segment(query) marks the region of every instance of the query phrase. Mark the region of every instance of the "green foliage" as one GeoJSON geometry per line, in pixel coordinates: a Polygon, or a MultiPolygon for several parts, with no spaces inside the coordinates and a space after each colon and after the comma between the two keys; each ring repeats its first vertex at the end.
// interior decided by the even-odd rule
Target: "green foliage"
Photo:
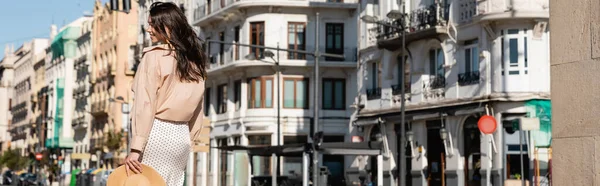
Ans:
{"type": "Polygon", "coordinates": [[[115,152],[121,148],[122,144],[122,139],[123,135],[122,134],[118,132],[110,131],[107,136],[106,142],[106,146],[111,152],[115,152]]]}
{"type": "Polygon", "coordinates": [[[24,156],[21,155],[18,150],[11,149],[4,152],[0,158],[0,164],[12,170],[20,170],[26,168],[31,162],[31,161],[28,157],[24,156]]]}

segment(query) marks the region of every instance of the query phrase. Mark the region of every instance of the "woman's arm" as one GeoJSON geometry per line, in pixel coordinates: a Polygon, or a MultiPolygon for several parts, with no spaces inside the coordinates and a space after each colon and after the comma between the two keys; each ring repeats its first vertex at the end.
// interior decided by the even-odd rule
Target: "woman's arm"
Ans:
{"type": "Polygon", "coordinates": [[[190,139],[191,139],[193,143],[192,145],[199,143],[202,135],[201,134],[203,128],[204,118],[204,107],[204,91],[201,93],[203,94],[192,118],[189,123],[190,133],[190,139]]]}
{"type": "Polygon", "coordinates": [[[159,87],[161,83],[160,72],[158,64],[156,52],[151,51],[145,54],[144,54],[138,68],[134,81],[134,112],[132,118],[132,140],[130,145],[131,151],[136,151],[143,152],[146,145],[151,128],[155,117],[157,93],[159,87]]]}

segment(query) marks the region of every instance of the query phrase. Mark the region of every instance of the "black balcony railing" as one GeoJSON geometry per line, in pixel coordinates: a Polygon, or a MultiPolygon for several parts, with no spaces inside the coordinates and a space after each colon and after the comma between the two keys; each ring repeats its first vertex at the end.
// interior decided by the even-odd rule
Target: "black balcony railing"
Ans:
{"type": "Polygon", "coordinates": [[[373,88],[371,89],[367,89],[367,98],[368,100],[377,99],[381,98],[381,88],[373,88]]]}
{"type": "Polygon", "coordinates": [[[440,75],[436,75],[438,76],[432,76],[425,84],[425,89],[440,89],[445,88],[446,84],[446,80],[444,76],[440,75]]]}
{"type": "Polygon", "coordinates": [[[458,81],[459,85],[463,86],[466,85],[470,85],[479,83],[480,79],[480,72],[478,71],[471,71],[473,72],[468,72],[459,74],[458,77],[458,81]]]}
{"type": "MultiPolygon", "coordinates": [[[[392,93],[393,95],[397,95],[401,94],[401,85],[392,85],[392,93]]],[[[407,93],[411,93],[410,84],[406,84],[404,85],[405,89],[404,87],[404,91],[405,95],[407,93]]]]}
{"type": "Polygon", "coordinates": [[[402,30],[394,27],[398,27],[403,28],[403,24],[408,26],[408,28],[404,30],[409,33],[416,32],[437,26],[441,26],[446,25],[449,17],[449,4],[436,3],[425,8],[417,9],[412,11],[408,13],[408,25],[403,23],[403,19],[393,20],[383,20],[382,22],[393,26],[393,27],[380,24],[375,28],[377,35],[376,39],[388,39],[396,37],[401,34],[402,30]]]}

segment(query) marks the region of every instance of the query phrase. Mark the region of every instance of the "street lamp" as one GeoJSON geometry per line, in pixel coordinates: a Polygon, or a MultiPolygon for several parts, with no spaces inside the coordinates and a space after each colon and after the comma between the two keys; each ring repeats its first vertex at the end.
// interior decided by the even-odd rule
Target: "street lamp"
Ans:
{"type": "MultiPolygon", "coordinates": [[[[281,146],[281,124],[280,126],[281,101],[280,97],[281,91],[281,80],[280,76],[281,72],[280,73],[279,58],[279,43],[277,43],[277,53],[276,58],[275,60],[275,55],[271,50],[267,50],[263,52],[263,56],[273,59],[274,62],[276,67],[277,89],[277,142],[277,146],[281,146]]],[[[276,160],[277,166],[276,173],[275,177],[278,177],[281,173],[281,165],[280,156],[276,154],[276,160]]],[[[250,60],[254,60],[256,59],[256,55],[252,53],[246,56],[245,57],[245,58],[250,60]]],[[[276,181],[275,179],[273,183],[277,182],[276,181]]]]}
{"type": "MultiPolygon", "coordinates": [[[[400,27],[386,23],[377,19],[376,17],[367,15],[361,17],[361,20],[366,23],[375,24],[386,26],[398,29],[400,30],[402,37],[402,55],[405,56],[404,51],[406,48],[406,38],[405,40],[406,30],[404,29],[406,26],[406,19],[407,15],[405,11],[405,2],[406,1],[402,0],[401,4],[402,6],[402,11],[394,10],[390,11],[387,15],[388,18],[393,19],[402,19],[400,27]]],[[[399,61],[401,69],[399,76],[402,81],[400,85],[401,99],[401,119],[400,123],[401,127],[400,134],[407,135],[405,131],[405,99],[406,101],[405,92],[405,82],[404,78],[405,68],[405,64],[406,62],[404,57],[401,57],[399,61]]],[[[400,167],[397,169],[399,178],[398,185],[404,185],[406,182],[406,165],[405,142],[406,138],[399,138],[401,147],[399,147],[399,160],[400,167]]],[[[412,138],[412,131],[410,134],[410,138],[412,138]]],[[[411,140],[411,147],[412,145],[412,139],[411,140]]]]}

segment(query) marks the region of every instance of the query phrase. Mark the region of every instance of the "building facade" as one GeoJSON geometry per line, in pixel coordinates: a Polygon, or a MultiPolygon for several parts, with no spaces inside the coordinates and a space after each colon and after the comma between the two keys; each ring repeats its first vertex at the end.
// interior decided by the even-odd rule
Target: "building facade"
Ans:
{"type": "MultiPolygon", "coordinates": [[[[101,1],[97,0],[94,9],[92,39],[93,56],[91,72],[90,76],[92,85],[92,91],[90,99],[91,111],[93,118],[90,126],[91,130],[90,150],[92,153],[92,159],[97,163],[102,160],[110,167],[125,157],[125,153],[127,140],[123,137],[120,144],[106,144],[110,137],[115,137],[123,134],[129,122],[129,104],[132,100],[131,93],[131,84],[133,79],[135,63],[135,50],[137,41],[138,25],[137,1],[131,1],[131,8],[128,13],[121,11],[112,11],[108,3],[104,4],[101,1]]],[[[119,10],[123,10],[123,5],[119,3],[119,10]]]]}
{"type": "MultiPolygon", "coordinates": [[[[363,140],[384,140],[388,144],[385,150],[392,154],[380,158],[370,157],[357,157],[359,173],[372,173],[371,180],[377,180],[377,185],[393,185],[398,175],[399,166],[406,166],[407,185],[482,185],[489,181],[496,185],[502,185],[507,180],[516,179],[521,176],[533,182],[534,158],[542,162],[540,166],[546,165],[548,158],[547,152],[550,145],[551,117],[549,104],[550,95],[549,33],[547,26],[549,13],[547,0],[525,1],[520,0],[508,1],[497,0],[479,1],[471,0],[449,1],[432,1],[410,0],[401,1],[362,1],[361,16],[374,17],[377,21],[364,20],[360,23],[360,52],[358,76],[359,95],[353,135],[363,136],[363,140]],[[512,125],[521,118],[538,118],[541,130],[523,132],[525,173],[521,175],[519,161],[520,131],[512,125]],[[493,115],[498,123],[497,130],[491,135],[482,135],[477,126],[478,120],[483,115],[493,115]],[[405,97],[406,118],[405,127],[401,123],[401,96],[405,97]],[[404,148],[407,156],[405,165],[399,164],[400,148],[404,148]],[[495,141],[496,151],[490,152],[490,136],[495,141]],[[399,143],[400,138],[408,139],[406,145],[399,143]],[[383,169],[383,176],[376,175],[377,169],[383,169]],[[485,178],[488,168],[491,173],[491,179],[485,178]],[[405,128],[406,133],[401,133],[401,126],[405,128]]],[[[547,166],[540,167],[543,176],[547,170],[547,166]]]]}
{"type": "Polygon", "coordinates": [[[74,132],[74,141],[73,154],[71,154],[71,158],[73,161],[73,168],[80,169],[90,168],[90,163],[89,163],[91,156],[89,152],[90,140],[91,133],[90,126],[90,122],[92,118],[90,113],[91,105],[89,102],[90,88],[91,90],[90,78],[92,55],[92,48],[91,37],[93,20],[89,19],[81,23],[80,36],[77,40],[77,50],[74,65],[74,69],[75,81],[73,93],[74,104],[73,105],[73,119],[72,123],[74,132]]]}
{"type": "Polygon", "coordinates": [[[47,120],[46,115],[48,107],[48,101],[46,93],[48,88],[46,85],[45,76],[45,63],[48,50],[49,52],[50,45],[47,45],[43,50],[35,55],[33,62],[33,69],[35,74],[33,79],[32,94],[32,108],[33,116],[35,121],[32,127],[32,130],[35,131],[30,142],[34,147],[35,153],[42,153],[45,149],[45,142],[47,131],[47,120]]]}
{"type": "Polygon", "coordinates": [[[30,154],[35,152],[34,145],[35,136],[36,132],[32,128],[35,123],[35,118],[33,112],[33,99],[33,85],[35,81],[35,74],[34,67],[36,54],[44,51],[48,44],[48,39],[33,39],[33,40],[26,42],[14,52],[14,80],[11,112],[12,114],[12,122],[9,128],[11,135],[11,148],[16,149],[24,156],[29,156],[30,154]]]}
{"type": "Polygon", "coordinates": [[[11,111],[13,94],[14,78],[14,45],[11,46],[7,44],[5,48],[4,54],[4,58],[0,62],[0,137],[1,147],[3,152],[10,148],[11,137],[8,129],[12,122],[12,115],[11,111]]]}
{"type": "Polygon", "coordinates": [[[82,25],[86,22],[90,21],[93,17],[85,16],[79,18],[58,30],[57,34],[53,36],[49,53],[46,57],[45,69],[46,83],[49,87],[47,93],[49,102],[48,107],[47,117],[50,118],[47,124],[47,134],[45,146],[51,153],[52,159],[62,161],[60,165],[61,174],[70,172],[72,163],[71,159],[74,145],[74,139],[73,120],[75,116],[73,107],[75,104],[75,100],[73,96],[76,86],[75,65],[77,54],[78,45],[77,40],[81,35],[82,25]]]}
{"type": "MultiPolygon", "coordinates": [[[[240,1],[227,1],[199,1],[193,12],[194,26],[198,26],[203,33],[205,41],[216,40],[229,43],[249,44],[270,47],[313,52],[318,45],[321,52],[342,55],[343,59],[324,57],[320,58],[320,79],[318,96],[322,97],[318,105],[314,105],[314,70],[315,58],[307,54],[287,52],[215,43],[207,44],[210,61],[206,86],[204,111],[211,124],[210,147],[217,147],[239,145],[253,146],[302,143],[309,141],[311,121],[315,119],[313,113],[316,108],[320,113],[318,130],[325,133],[325,142],[342,142],[350,140],[349,131],[350,116],[354,113],[348,106],[356,96],[357,37],[358,1],[330,1],[318,0],[296,1],[289,0],[273,1],[250,0],[240,1]]],[[[241,154],[227,152],[211,148],[209,152],[198,152],[196,158],[198,172],[195,176],[196,185],[218,185],[225,186],[241,184],[249,184],[250,180],[274,174],[302,178],[302,157],[281,157],[278,164],[277,158],[267,157],[255,157],[249,160],[241,154]]],[[[347,181],[345,176],[346,169],[351,163],[351,159],[340,156],[320,156],[322,165],[329,167],[332,174],[330,179],[334,185],[341,185],[347,181]]]]}

